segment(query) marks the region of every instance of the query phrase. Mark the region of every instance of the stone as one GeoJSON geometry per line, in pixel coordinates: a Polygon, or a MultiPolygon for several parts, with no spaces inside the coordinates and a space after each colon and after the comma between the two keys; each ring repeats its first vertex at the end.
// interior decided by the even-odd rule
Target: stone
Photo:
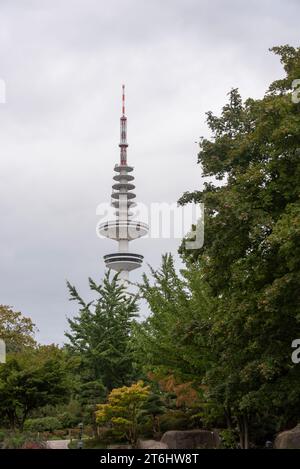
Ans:
{"type": "Polygon", "coordinates": [[[162,442],[163,441],[151,440],[139,440],[138,443],[138,448],[141,449],[168,449],[168,445],[167,444],[162,442]]]}
{"type": "Polygon", "coordinates": [[[173,449],[193,449],[216,448],[220,445],[220,440],[217,432],[199,429],[194,430],[180,431],[168,431],[161,437],[161,442],[167,444],[168,448],[173,449]]]}
{"type": "Polygon", "coordinates": [[[297,426],[290,430],[284,431],[278,434],[275,440],[274,447],[276,449],[300,449],[300,424],[297,425],[297,426]]]}

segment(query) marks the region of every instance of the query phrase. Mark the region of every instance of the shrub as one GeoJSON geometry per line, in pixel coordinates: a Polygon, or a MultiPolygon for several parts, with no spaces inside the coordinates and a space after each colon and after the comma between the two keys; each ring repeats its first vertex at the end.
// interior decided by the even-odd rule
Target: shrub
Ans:
{"type": "Polygon", "coordinates": [[[189,416],[184,413],[183,411],[177,410],[170,410],[163,414],[160,418],[160,426],[161,432],[165,432],[171,430],[185,430],[190,428],[191,424],[190,419],[189,421],[189,416]]]}
{"type": "Polygon", "coordinates": [[[90,425],[85,425],[83,428],[83,432],[84,436],[87,436],[91,438],[92,437],[94,437],[95,433],[94,428],[90,425]]]}
{"type": "Polygon", "coordinates": [[[20,434],[16,433],[18,434],[13,434],[7,435],[4,441],[3,448],[6,449],[20,449],[25,442],[26,440],[26,435],[24,434],[20,434]]]}
{"type": "Polygon", "coordinates": [[[52,432],[55,430],[59,430],[62,426],[60,421],[57,418],[53,417],[42,417],[44,418],[29,419],[25,422],[24,426],[24,430],[35,432],[49,431],[52,432]]]}
{"type": "Polygon", "coordinates": [[[10,433],[6,435],[3,445],[3,449],[40,449],[45,447],[45,443],[41,438],[37,439],[36,436],[29,433],[21,433],[17,432],[15,433],[10,433]]]}
{"type": "Polygon", "coordinates": [[[38,440],[32,441],[34,440],[29,440],[31,441],[27,441],[22,445],[21,449],[45,449],[46,447],[46,443],[38,440]]]}
{"type": "Polygon", "coordinates": [[[238,435],[236,431],[232,429],[225,429],[219,432],[219,433],[221,440],[221,447],[227,449],[233,449],[237,448],[238,440],[238,435]]]}
{"type": "Polygon", "coordinates": [[[92,439],[85,440],[84,443],[84,448],[87,449],[103,449],[107,448],[107,446],[105,442],[96,438],[90,438],[92,439]]]}
{"type": "Polygon", "coordinates": [[[75,415],[70,412],[63,412],[62,414],[58,416],[58,418],[61,424],[61,428],[68,428],[76,426],[81,421],[80,416],[75,415]]]}
{"type": "Polygon", "coordinates": [[[53,435],[59,439],[64,439],[68,434],[68,430],[66,429],[62,429],[64,430],[55,430],[53,431],[53,435]]]}
{"type": "Polygon", "coordinates": [[[144,385],[143,381],[139,381],[129,387],[125,386],[113,389],[109,394],[107,404],[101,404],[97,405],[96,418],[97,423],[111,426],[117,438],[124,438],[134,447],[137,443],[139,427],[138,422],[141,415],[141,410],[143,405],[148,398],[149,394],[149,386],[144,385]]]}

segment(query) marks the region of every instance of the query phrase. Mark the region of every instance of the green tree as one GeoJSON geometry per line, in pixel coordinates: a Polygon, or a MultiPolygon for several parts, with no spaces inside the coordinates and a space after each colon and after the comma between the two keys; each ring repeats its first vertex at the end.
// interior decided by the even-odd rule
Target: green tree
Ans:
{"type": "Polygon", "coordinates": [[[209,358],[205,332],[208,328],[210,323],[210,314],[214,306],[214,302],[209,295],[209,288],[201,279],[201,274],[198,269],[192,266],[189,270],[181,270],[181,277],[176,271],[173,258],[169,253],[162,257],[161,267],[157,270],[151,269],[151,279],[144,273],[143,281],[140,285],[141,294],[148,304],[151,312],[146,320],[135,325],[133,341],[137,360],[146,373],[150,371],[166,376],[173,374],[185,381],[201,381],[206,369],[209,358]]]}
{"type": "Polygon", "coordinates": [[[25,350],[21,353],[11,353],[8,358],[6,363],[0,366],[0,414],[2,418],[6,418],[13,429],[17,427],[22,430],[26,419],[32,411],[48,404],[54,405],[65,401],[69,398],[70,390],[70,382],[68,379],[67,366],[63,352],[55,346],[41,346],[35,349],[29,349],[25,350]]]}
{"type": "Polygon", "coordinates": [[[147,417],[150,416],[152,425],[152,431],[154,436],[160,434],[160,416],[165,412],[166,408],[162,400],[161,393],[155,392],[151,392],[148,397],[143,406],[141,413],[147,417]]]}
{"type": "Polygon", "coordinates": [[[291,361],[291,341],[300,336],[300,203],[299,198],[300,184],[300,104],[292,100],[293,80],[300,77],[300,48],[284,46],[272,48],[274,53],[280,56],[286,75],[272,84],[262,99],[247,99],[244,103],[237,89],[233,89],[229,95],[229,102],[223,109],[220,118],[208,112],[207,121],[213,136],[209,139],[201,138],[198,160],[205,177],[213,176],[217,183],[206,183],[204,190],[184,194],[179,202],[183,204],[202,201],[205,205],[205,244],[199,251],[187,251],[183,242],[181,252],[188,265],[198,265],[205,281],[209,286],[213,296],[217,301],[208,335],[212,353],[216,358],[206,372],[206,381],[209,387],[211,400],[223,405],[231,419],[237,420],[240,432],[241,446],[247,449],[252,428],[260,421],[272,421],[276,430],[290,421],[296,421],[300,416],[299,370],[291,361]]]}
{"type": "Polygon", "coordinates": [[[79,356],[81,360],[83,380],[85,383],[99,381],[99,390],[101,383],[109,390],[132,381],[134,373],[133,364],[133,355],[130,344],[130,339],[133,323],[137,310],[137,298],[127,294],[125,286],[119,283],[118,275],[111,277],[109,273],[104,276],[103,284],[98,285],[90,278],[89,283],[91,290],[97,294],[97,298],[93,302],[87,303],[80,297],[76,289],[68,283],[71,299],[77,301],[80,306],[80,312],[78,316],[72,319],[68,319],[70,331],[65,334],[69,340],[68,349],[79,356]]]}
{"type": "Polygon", "coordinates": [[[34,337],[36,330],[35,326],[31,319],[22,315],[22,313],[13,311],[9,306],[0,305],[0,339],[4,340],[6,344],[6,349],[7,353],[12,352],[16,352],[21,350],[25,347],[34,347],[36,344],[34,337]]]}

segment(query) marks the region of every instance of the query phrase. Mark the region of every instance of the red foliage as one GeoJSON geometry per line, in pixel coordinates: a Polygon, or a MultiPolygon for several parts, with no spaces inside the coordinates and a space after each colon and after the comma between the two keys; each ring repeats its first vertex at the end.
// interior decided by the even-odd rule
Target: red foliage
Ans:
{"type": "Polygon", "coordinates": [[[33,441],[28,441],[23,444],[21,449],[43,449],[44,447],[44,446],[41,442],[33,441]]]}

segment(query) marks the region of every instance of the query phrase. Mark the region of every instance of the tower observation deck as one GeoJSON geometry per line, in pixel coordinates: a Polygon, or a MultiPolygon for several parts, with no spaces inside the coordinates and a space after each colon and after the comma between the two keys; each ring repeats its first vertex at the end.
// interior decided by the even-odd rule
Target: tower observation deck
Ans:
{"type": "Polygon", "coordinates": [[[127,164],[127,119],[125,115],[125,87],[123,84],[122,89],[122,115],[120,119],[120,162],[114,166],[115,175],[113,177],[114,182],[112,186],[111,205],[116,209],[115,214],[115,219],[101,223],[98,228],[101,235],[118,242],[118,251],[104,255],[104,260],[107,268],[120,272],[120,278],[125,281],[128,280],[129,272],[140,267],[143,261],[143,255],[134,253],[129,250],[129,242],[146,235],[149,229],[147,224],[139,221],[133,220],[131,210],[136,204],[134,201],[136,194],[132,191],[136,188],[133,182],[135,177],[131,174],[133,171],[133,167],[127,164]]]}

